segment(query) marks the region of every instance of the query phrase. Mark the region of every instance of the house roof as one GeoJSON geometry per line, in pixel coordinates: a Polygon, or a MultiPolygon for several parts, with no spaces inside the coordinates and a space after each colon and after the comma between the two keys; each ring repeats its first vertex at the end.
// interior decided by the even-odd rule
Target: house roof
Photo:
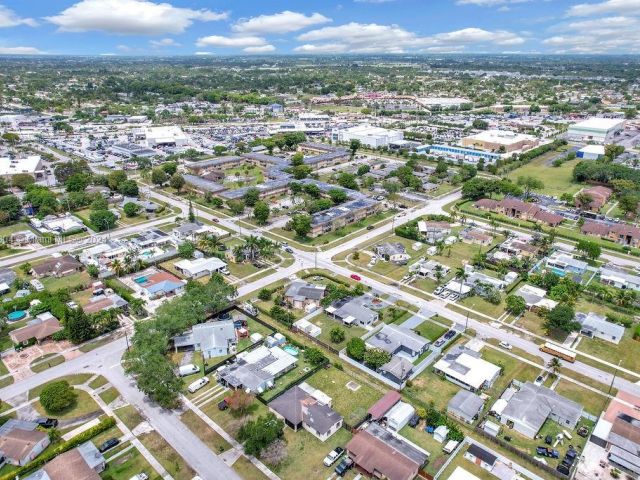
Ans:
{"type": "Polygon", "coordinates": [[[419,335],[408,329],[391,324],[387,324],[372,336],[366,339],[366,343],[375,348],[381,349],[389,353],[394,354],[403,347],[415,352],[422,350],[429,342],[419,335]]]}
{"type": "MultiPolygon", "coordinates": [[[[87,462],[80,448],[87,444],[84,444],[79,447],[66,452],[59,455],[49,462],[40,470],[31,476],[28,477],[24,480],[64,480],[72,478],[74,480],[99,480],[101,477],[87,462]]],[[[104,458],[100,452],[91,444],[103,462],[104,458]]]]}
{"type": "Polygon", "coordinates": [[[322,404],[313,399],[314,401],[302,403],[304,423],[312,428],[321,435],[324,435],[330,431],[336,424],[342,420],[342,416],[336,412],[330,407],[328,405],[322,404]]]}
{"type": "Polygon", "coordinates": [[[43,320],[37,318],[24,327],[13,330],[8,334],[15,343],[21,343],[34,338],[39,341],[48,337],[64,329],[55,317],[54,317],[43,320]]]}
{"type": "Polygon", "coordinates": [[[94,313],[105,310],[109,310],[115,308],[124,307],[129,303],[117,294],[112,294],[108,296],[104,295],[98,295],[91,298],[89,302],[82,307],[85,313],[94,313]]]}
{"type": "Polygon", "coordinates": [[[462,348],[454,348],[445,354],[434,366],[434,368],[465,384],[478,389],[486,382],[494,378],[501,371],[499,367],[479,357],[479,354],[470,350],[462,348]]]}
{"type": "Polygon", "coordinates": [[[291,297],[302,300],[321,300],[324,296],[326,287],[323,285],[318,285],[306,282],[296,281],[291,283],[285,294],[286,297],[291,297]]]}
{"type": "Polygon", "coordinates": [[[369,408],[368,413],[371,416],[372,420],[378,420],[384,416],[401,398],[401,396],[399,392],[392,390],[388,392],[379,400],[372,406],[369,408]]]}
{"type": "Polygon", "coordinates": [[[625,327],[615,323],[607,321],[606,317],[592,312],[586,314],[582,312],[577,312],[575,318],[579,322],[581,323],[583,330],[598,332],[608,335],[617,339],[621,339],[623,336],[625,331],[625,327]]]}
{"type": "Polygon", "coordinates": [[[477,395],[465,389],[460,389],[448,403],[448,409],[452,409],[462,413],[466,417],[472,418],[483,408],[484,400],[477,395]]]}
{"type": "Polygon", "coordinates": [[[32,270],[38,275],[43,275],[51,273],[63,272],[80,268],[82,267],[82,263],[77,260],[73,257],[69,255],[51,258],[44,261],[38,265],[32,267],[32,270]]]}
{"type": "Polygon", "coordinates": [[[37,444],[48,437],[47,433],[37,430],[27,430],[16,427],[0,436],[0,451],[8,458],[18,460],[24,459],[33,449],[37,444]]]}
{"type": "Polygon", "coordinates": [[[537,386],[530,382],[526,382],[512,397],[503,411],[502,415],[514,419],[527,426],[537,433],[552,412],[557,416],[575,423],[580,419],[583,409],[581,405],[560,395],[554,391],[542,386],[537,386]]]}
{"type": "Polygon", "coordinates": [[[279,414],[290,423],[295,426],[299,425],[303,419],[303,403],[312,401],[313,399],[308,393],[296,385],[285,392],[270,402],[269,402],[268,406],[279,414]]]}
{"type": "Polygon", "coordinates": [[[413,370],[413,365],[410,361],[405,358],[398,356],[392,356],[391,360],[385,364],[380,367],[380,370],[389,374],[400,380],[404,380],[410,375],[413,370]]]}
{"type": "Polygon", "coordinates": [[[470,454],[488,464],[492,465],[497,461],[497,456],[485,450],[473,442],[469,447],[467,451],[470,454]]]}

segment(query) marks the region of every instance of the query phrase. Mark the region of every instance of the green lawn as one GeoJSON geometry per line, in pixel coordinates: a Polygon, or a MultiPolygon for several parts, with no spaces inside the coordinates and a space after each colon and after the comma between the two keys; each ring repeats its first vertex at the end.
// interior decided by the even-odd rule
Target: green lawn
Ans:
{"type": "Polygon", "coordinates": [[[136,448],[132,448],[119,457],[107,463],[107,467],[102,474],[102,478],[110,478],[113,480],[129,480],[136,475],[140,473],[146,473],[150,479],[155,480],[160,478],[148,463],[144,457],[136,448]]]}
{"type": "Polygon", "coordinates": [[[620,362],[621,367],[640,373],[640,342],[633,339],[633,328],[627,328],[621,341],[617,345],[607,341],[599,339],[593,339],[585,337],[579,342],[577,350],[589,354],[607,361],[613,364],[620,362]]]}
{"type": "Polygon", "coordinates": [[[78,272],[62,277],[47,277],[40,280],[47,290],[54,291],[64,288],[73,288],[82,285],[88,287],[93,281],[86,271],[78,272]]]}
{"type": "Polygon", "coordinates": [[[180,417],[182,422],[217,455],[231,448],[231,446],[225,439],[212,429],[196,414],[191,410],[189,410],[180,417]]]}
{"type": "MultiPolygon", "coordinates": [[[[414,329],[417,333],[423,337],[427,338],[431,342],[433,342],[442,336],[448,329],[432,322],[428,320],[424,320],[419,326],[414,329]]],[[[441,323],[444,319],[438,319],[441,323]]]]}
{"type": "Polygon", "coordinates": [[[236,461],[233,465],[233,469],[245,480],[267,480],[267,477],[245,457],[242,456],[236,460],[236,461]]]}
{"type": "Polygon", "coordinates": [[[100,398],[108,405],[119,397],[119,393],[117,389],[114,387],[110,387],[104,391],[99,394],[100,398]]]}
{"type": "Polygon", "coordinates": [[[27,319],[16,322],[4,322],[4,325],[0,329],[0,351],[3,351],[13,347],[13,343],[8,335],[10,331],[26,326],[28,320],[27,319]]]}
{"type": "Polygon", "coordinates": [[[49,384],[55,382],[63,380],[67,381],[71,385],[77,385],[82,384],[88,381],[93,375],[86,373],[77,374],[60,377],[50,381],[42,384],[30,390],[28,397],[30,400],[35,398],[39,396],[43,388],[49,384]]]}
{"type": "Polygon", "coordinates": [[[542,181],[545,186],[542,192],[551,195],[559,196],[565,193],[576,193],[581,187],[581,185],[573,182],[572,175],[573,169],[579,161],[578,159],[566,162],[559,167],[555,167],[547,164],[549,160],[559,155],[557,151],[552,151],[540,156],[529,163],[510,172],[507,177],[515,181],[521,176],[532,176],[542,181]]]}
{"type": "Polygon", "coordinates": [[[331,368],[320,370],[306,380],[306,383],[322,391],[332,398],[332,407],[345,418],[345,422],[352,425],[363,418],[366,414],[367,410],[378,400],[382,397],[383,393],[373,388],[350,375],[348,372],[342,371],[332,366],[331,368]],[[345,386],[350,380],[361,386],[354,392],[345,386]]]}
{"type": "Polygon", "coordinates": [[[62,412],[53,414],[46,411],[39,401],[34,402],[32,405],[42,416],[50,416],[62,420],[69,420],[78,418],[92,413],[101,411],[101,410],[97,403],[93,400],[89,394],[84,391],[76,389],[75,392],[77,396],[76,402],[69,408],[62,412]]]}
{"type": "Polygon", "coordinates": [[[133,405],[128,405],[115,410],[114,411],[115,415],[130,429],[134,428],[144,421],[144,419],[142,416],[133,405]]]}
{"type": "MultiPolygon", "coordinates": [[[[494,476],[486,470],[464,458],[464,454],[469,447],[466,447],[460,451],[456,457],[447,467],[440,478],[447,479],[453,474],[457,467],[461,467],[481,480],[494,480],[498,477],[494,476]]],[[[431,468],[431,462],[428,467],[431,468]]]]}
{"type": "Polygon", "coordinates": [[[337,446],[344,447],[352,436],[350,432],[342,428],[323,443],[304,429],[295,432],[289,428],[285,428],[285,439],[287,443],[287,457],[279,466],[271,467],[275,473],[283,479],[292,480],[324,480],[333,473],[333,469],[324,466],[323,460],[326,455],[337,446]]]}
{"type": "Polygon", "coordinates": [[[486,393],[494,398],[493,400],[497,399],[512,380],[515,379],[522,381],[533,381],[540,372],[541,369],[519,361],[518,359],[510,356],[498,350],[486,346],[482,351],[482,358],[487,361],[503,368],[502,375],[496,381],[492,387],[486,393]]]}
{"type": "Polygon", "coordinates": [[[569,381],[562,379],[557,385],[555,390],[557,393],[577,402],[582,405],[587,412],[597,417],[603,410],[609,402],[608,398],[603,395],[599,395],[594,392],[569,381]]]}
{"type": "Polygon", "coordinates": [[[154,431],[140,436],[139,439],[143,444],[154,456],[170,474],[176,480],[191,480],[196,473],[186,464],[182,458],[157,432],[154,431]]]}
{"type": "Polygon", "coordinates": [[[366,329],[357,326],[345,327],[339,322],[323,313],[314,317],[310,320],[313,324],[321,328],[323,332],[316,338],[339,350],[343,349],[351,338],[360,337],[366,333],[366,329]],[[340,328],[345,332],[345,338],[342,342],[334,343],[331,339],[330,333],[332,329],[337,327],[340,328]]]}
{"type": "Polygon", "coordinates": [[[65,362],[65,359],[63,355],[55,353],[49,353],[41,356],[33,360],[30,365],[30,369],[35,373],[38,373],[65,362]]]}
{"type": "Polygon", "coordinates": [[[431,368],[427,368],[414,379],[411,386],[406,386],[402,393],[410,399],[414,398],[426,405],[433,401],[437,410],[445,409],[449,401],[460,389],[460,387],[437,375],[433,372],[431,368]]]}
{"type": "Polygon", "coordinates": [[[443,444],[439,443],[434,439],[432,434],[427,433],[424,429],[424,425],[421,423],[418,428],[413,428],[406,426],[398,433],[425,450],[430,454],[428,464],[425,469],[429,474],[434,475],[446,461],[447,457],[442,450],[443,444]]]}

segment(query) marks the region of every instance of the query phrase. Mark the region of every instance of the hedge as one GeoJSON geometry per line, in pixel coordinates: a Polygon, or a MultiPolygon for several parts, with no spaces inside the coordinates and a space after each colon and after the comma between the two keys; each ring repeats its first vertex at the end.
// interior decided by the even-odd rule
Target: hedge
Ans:
{"type": "Polygon", "coordinates": [[[67,441],[60,444],[54,448],[42,454],[32,461],[24,466],[20,467],[13,471],[1,476],[0,480],[13,480],[17,477],[22,477],[38,469],[57,456],[70,450],[90,440],[94,437],[116,425],[115,419],[109,416],[100,421],[97,425],[88,429],[67,441]]]}

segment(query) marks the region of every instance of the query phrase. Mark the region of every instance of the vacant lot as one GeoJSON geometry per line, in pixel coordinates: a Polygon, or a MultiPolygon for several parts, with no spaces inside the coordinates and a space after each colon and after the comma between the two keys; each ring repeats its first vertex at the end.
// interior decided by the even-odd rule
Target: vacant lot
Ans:
{"type": "Polygon", "coordinates": [[[549,161],[561,154],[554,151],[543,155],[523,166],[514,170],[508,174],[508,178],[516,181],[519,176],[532,176],[537,178],[543,182],[546,187],[541,191],[550,195],[559,196],[565,193],[573,194],[581,188],[581,185],[573,182],[572,174],[574,166],[580,161],[578,160],[569,161],[558,167],[554,167],[548,164],[549,161]]]}

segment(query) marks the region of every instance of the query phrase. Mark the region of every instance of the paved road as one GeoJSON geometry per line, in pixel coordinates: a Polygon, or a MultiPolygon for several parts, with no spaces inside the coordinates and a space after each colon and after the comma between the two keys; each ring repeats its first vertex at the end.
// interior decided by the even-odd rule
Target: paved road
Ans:
{"type": "Polygon", "coordinates": [[[163,409],[152,403],[138,389],[134,380],[126,376],[120,362],[122,355],[126,348],[126,339],[121,338],[81,356],[58,365],[0,390],[0,398],[7,399],[26,393],[37,386],[61,376],[83,373],[94,373],[104,375],[127,402],[137,407],[155,430],[159,433],[204,480],[217,480],[222,479],[241,480],[240,476],[228,466],[179,420],[179,414],[173,411],[163,409]]]}

